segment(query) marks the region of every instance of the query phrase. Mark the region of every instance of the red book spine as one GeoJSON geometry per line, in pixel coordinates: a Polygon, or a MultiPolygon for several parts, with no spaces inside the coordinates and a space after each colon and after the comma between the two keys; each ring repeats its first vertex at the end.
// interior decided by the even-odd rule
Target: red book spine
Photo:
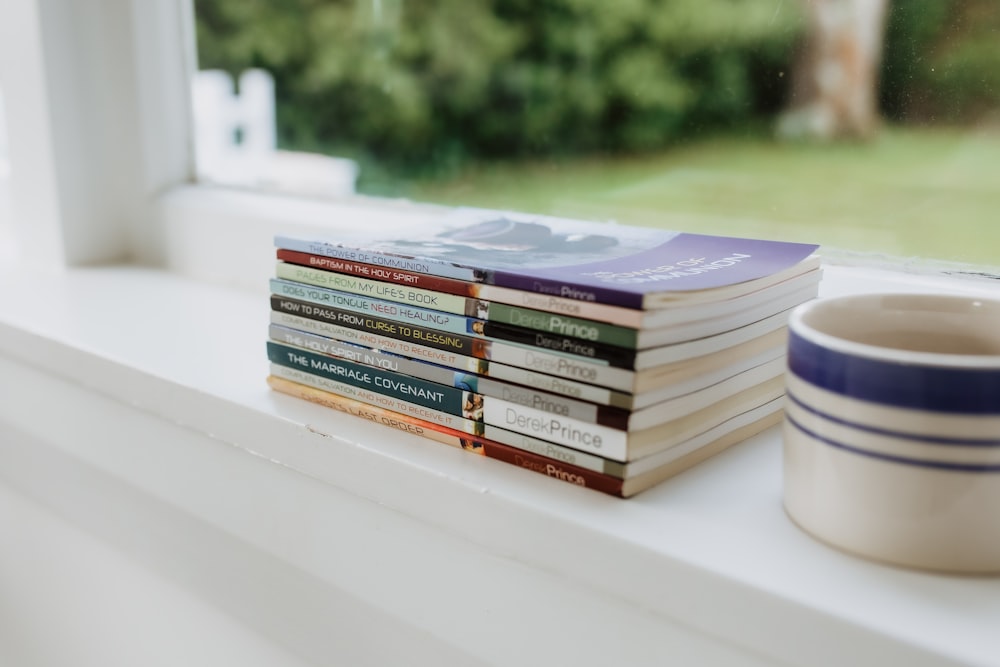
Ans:
{"type": "Polygon", "coordinates": [[[546,457],[475,436],[467,436],[466,439],[481,444],[485,456],[542,474],[555,479],[615,496],[622,497],[623,480],[568,464],[561,463],[546,457]]]}
{"type": "Polygon", "coordinates": [[[384,282],[388,282],[461,296],[477,297],[478,285],[460,280],[387,268],[368,264],[285,249],[277,249],[277,259],[286,262],[384,282]]]}

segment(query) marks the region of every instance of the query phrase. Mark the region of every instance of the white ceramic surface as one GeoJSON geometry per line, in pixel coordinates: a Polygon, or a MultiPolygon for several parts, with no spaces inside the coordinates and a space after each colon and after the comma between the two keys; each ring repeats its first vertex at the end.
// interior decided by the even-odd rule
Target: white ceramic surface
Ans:
{"type": "Polygon", "coordinates": [[[931,570],[967,573],[1000,573],[1000,301],[936,295],[857,295],[811,302],[797,309],[790,321],[788,391],[784,429],[784,503],[791,520],[818,539],[849,552],[888,563],[931,570]]]}
{"type": "Polygon", "coordinates": [[[1000,439],[1000,415],[981,415],[951,414],[883,405],[840,395],[804,381],[792,374],[786,374],[786,388],[789,395],[794,396],[804,403],[827,414],[839,417],[856,425],[891,430],[896,433],[947,438],[988,439],[1000,439]]]}
{"type": "Polygon", "coordinates": [[[1000,572],[1000,484],[996,475],[972,478],[967,474],[892,463],[832,447],[805,435],[786,422],[784,426],[784,502],[787,513],[795,523],[821,541],[854,554],[888,563],[929,570],[975,574],[1000,572]]]}
{"type": "Polygon", "coordinates": [[[932,366],[1000,369],[1000,301],[972,297],[935,294],[865,294],[811,301],[796,309],[790,317],[789,328],[821,346],[855,356],[932,366]]]}

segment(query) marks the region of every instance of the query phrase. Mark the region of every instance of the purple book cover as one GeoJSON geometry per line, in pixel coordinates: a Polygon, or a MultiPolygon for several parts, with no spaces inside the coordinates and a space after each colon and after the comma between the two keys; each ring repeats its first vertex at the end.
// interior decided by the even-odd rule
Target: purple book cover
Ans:
{"type": "MultiPolygon", "coordinates": [[[[453,214],[403,230],[384,232],[377,237],[357,237],[309,242],[309,247],[349,258],[352,252],[359,262],[376,258],[406,258],[411,271],[423,264],[426,272],[574,299],[637,308],[649,308],[651,301],[758,280],[792,268],[815,252],[817,245],[714,236],[479,209],[458,209],[453,214]]],[[[292,246],[293,239],[276,238],[278,247],[292,246]]]]}

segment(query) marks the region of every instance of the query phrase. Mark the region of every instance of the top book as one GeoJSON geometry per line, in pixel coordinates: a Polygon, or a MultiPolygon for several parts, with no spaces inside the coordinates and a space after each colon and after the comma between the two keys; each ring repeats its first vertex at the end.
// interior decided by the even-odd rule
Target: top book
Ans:
{"type": "Polygon", "coordinates": [[[571,299],[616,305],[636,309],[658,309],[737,297],[818,268],[817,245],[697,234],[517,213],[465,208],[403,230],[374,230],[326,239],[302,239],[283,236],[274,237],[277,247],[390,268],[500,286],[571,299]]]}

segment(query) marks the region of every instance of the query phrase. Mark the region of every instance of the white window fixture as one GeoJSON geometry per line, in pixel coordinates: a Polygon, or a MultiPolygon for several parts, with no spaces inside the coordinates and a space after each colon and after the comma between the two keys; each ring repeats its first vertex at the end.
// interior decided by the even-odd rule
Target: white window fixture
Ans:
{"type": "Polygon", "coordinates": [[[189,2],[114,0],[86,4],[72,0],[10,0],[0,6],[0,74],[6,94],[14,193],[15,229],[24,258],[30,262],[54,265],[75,265],[135,258],[154,260],[161,245],[149,220],[159,194],[190,179],[191,167],[189,72],[194,61],[191,9],[189,2]]]}
{"type": "Polygon", "coordinates": [[[277,146],[274,83],[273,77],[266,70],[250,69],[241,73],[238,79],[238,91],[233,89],[236,82],[227,72],[220,70],[199,70],[192,81],[197,179],[206,183],[267,190],[284,194],[321,197],[341,197],[354,193],[359,169],[354,160],[304,152],[279,150],[277,146]]]}
{"type": "Polygon", "coordinates": [[[7,93],[11,162],[17,165],[14,185],[15,233],[25,261],[60,267],[131,260],[206,279],[228,274],[229,282],[252,288],[253,282],[238,278],[246,273],[248,251],[260,249],[280,226],[333,228],[357,224],[357,219],[400,220],[419,214],[423,207],[360,197],[331,202],[290,198],[285,194],[240,191],[196,183],[191,84],[196,68],[192,0],[104,0],[97,6],[72,0],[9,0],[0,7],[0,75],[7,93]],[[221,248],[229,251],[209,258],[207,251],[221,248]]]}
{"type": "Polygon", "coordinates": [[[14,242],[11,227],[10,190],[9,184],[10,178],[10,166],[8,144],[6,128],[6,114],[2,86],[0,86],[0,263],[12,261],[14,254],[14,242]]]}
{"type": "MultiPolygon", "coordinates": [[[[623,502],[271,393],[265,386],[266,276],[271,272],[272,233],[418,220],[434,208],[359,197],[329,203],[194,184],[190,81],[195,65],[191,0],[5,0],[0,3],[0,80],[7,102],[20,263],[0,269],[0,521],[0,663],[21,664],[494,664],[932,665],[996,663],[1000,581],[949,578],[882,567],[827,549],[796,529],[780,511],[780,438],[772,430],[666,484],[623,502]]],[[[832,267],[825,294],[871,289],[971,289],[970,284],[832,267]]]]}

